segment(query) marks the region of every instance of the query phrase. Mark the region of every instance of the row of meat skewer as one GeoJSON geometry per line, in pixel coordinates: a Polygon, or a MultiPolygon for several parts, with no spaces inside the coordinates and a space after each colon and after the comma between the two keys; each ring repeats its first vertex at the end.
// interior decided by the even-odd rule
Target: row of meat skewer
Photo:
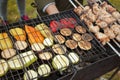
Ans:
{"type": "Polygon", "coordinates": [[[120,49],[120,43],[119,45],[120,39],[120,14],[115,8],[110,5],[105,1],[103,2],[99,1],[99,3],[95,2],[95,0],[92,1],[94,2],[90,2],[91,0],[88,1],[88,4],[90,5],[85,6],[85,7],[80,4],[77,0],[74,1],[80,5],[77,8],[76,6],[71,0],[70,1],[73,5],[75,7],[74,12],[78,15],[79,15],[81,20],[85,22],[85,23],[89,29],[89,30],[95,34],[96,38],[100,40],[100,41],[104,46],[106,43],[120,56],[119,52],[109,43],[111,39],[112,41],[113,39],[113,41],[120,49]]]}

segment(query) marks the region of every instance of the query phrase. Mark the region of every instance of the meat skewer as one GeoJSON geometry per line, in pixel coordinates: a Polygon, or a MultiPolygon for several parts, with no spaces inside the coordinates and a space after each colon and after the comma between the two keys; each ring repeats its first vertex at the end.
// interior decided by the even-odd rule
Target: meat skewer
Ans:
{"type": "MultiPolygon", "coordinates": [[[[107,42],[107,43],[115,53],[119,56],[120,56],[120,53],[109,43],[109,39],[107,42]]],[[[73,0],[69,0],[69,1],[72,2],[73,7],[75,4],[71,1],[73,0]],[[73,5],[73,4],[74,4],[74,5],[73,5]]],[[[81,5],[78,5],[82,8],[85,8],[81,5]]],[[[75,3],[81,4],[76,0],[75,1],[77,2],[75,3]]],[[[76,7],[75,6],[75,8],[76,8],[76,7]]],[[[106,37],[107,39],[107,36],[106,37]]]]}

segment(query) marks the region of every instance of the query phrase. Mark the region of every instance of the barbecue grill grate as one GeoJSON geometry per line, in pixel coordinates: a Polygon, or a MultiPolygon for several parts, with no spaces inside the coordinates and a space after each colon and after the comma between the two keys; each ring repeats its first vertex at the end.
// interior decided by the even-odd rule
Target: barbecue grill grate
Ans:
{"type": "MultiPolygon", "coordinates": [[[[67,48],[67,53],[66,51],[65,56],[67,56],[69,52],[76,52],[82,60],[82,62],[77,63],[80,64],[84,64],[89,63],[91,64],[95,62],[111,55],[113,54],[106,53],[106,50],[88,30],[85,25],[81,22],[80,23],[79,17],[72,11],[74,10],[67,10],[69,11],[61,12],[61,13],[49,16],[42,17],[41,19],[37,18],[38,19],[32,19],[27,21],[23,21],[7,25],[8,26],[1,26],[1,30],[0,31],[1,33],[5,32],[8,33],[9,36],[12,41],[13,44],[16,40],[13,37],[9,32],[10,29],[18,27],[24,29],[24,25],[28,25],[35,26],[40,23],[45,23],[48,27],[50,23],[50,21],[54,20],[59,21],[60,19],[67,18],[71,18],[71,17],[76,19],[77,20],[77,24],[82,26],[86,28],[88,34],[89,33],[93,38],[92,42],[91,40],[92,45],[92,49],[91,49],[88,51],[81,50],[80,48],[77,48],[73,50],[67,48]]],[[[28,67],[25,68],[25,67],[21,70],[10,70],[2,77],[0,77],[0,80],[23,80],[23,76],[26,71],[32,69],[36,71],[37,71],[38,67],[39,66],[44,63],[48,64],[50,66],[51,70],[50,76],[46,77],[42,77],[39,75],[38,77],[42,80],[54,80],[71,73],[75,72],[74,68],[75,66],[71,63],[69,67],[64,71],[62,72],[58,70],[56,70],[53,68],[51,63],[52,61],[51,59],[46,61],[39,59],[36,61],[28,67]]],[[[30,44],[28,40],[25,41],[28,43],[28,47],[24,50],[15,50],[17,51],[17,55],[19,55],[21,60],[21,58],[20,53],[29,51],[30,49],[31,51],[31,47],[30,44]]],[[[52,52],[53,56],[53,58],[56,54],[53,51],[51,47],[47,47],[41,52],[43,52],[47,51],[52,52]]],[[[59,29],[58,30],[56,33],[52,33],[53,37],[56,34],[60,34],[59,29]]],[[[72,39],[71,35],[70,37],[65,37],[67,41],[67,39],[72,39]]],[[[35,52],[35,55],[38,56],[38,52],[35,52]]],[[[76,32],[73,28],[72,30],[71,28],[72,32],[76,32]]],[[[56,41],[54,41],[54,43],[59,43],[56,41]]],[[[82,66],[84,65],[80,66],[80,67],[84,67],[82,66]]]]}

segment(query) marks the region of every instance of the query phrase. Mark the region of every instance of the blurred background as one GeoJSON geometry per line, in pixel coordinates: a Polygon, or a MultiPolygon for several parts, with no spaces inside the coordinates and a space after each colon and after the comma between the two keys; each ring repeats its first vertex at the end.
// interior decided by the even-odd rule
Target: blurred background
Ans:
{"type": "MultiPolygon", "coordinates": [[[[9,8],[8,6],[8,15],[7,18],[8,16],[8,21],[11,23],[19,21],[19,17],[18,8],[16,4],[16,0],[7,0],[9,1],[8,4],[9,8]]],[[[31,6],[31,3],[35,0],[26,0],[26,12],[30,19],[35,18],[36,18],[36,9],[31,6]]],[[[110,72],[109,72],[97,79],[95,80],[108,80],[108,79],[112,74],[114,70],[110,72]]],[[[113,5],[114,6],[120,11],[120,0],[110,0],[110,1],[113,5]]],[[[120,80],[120,72],[118,72],[112,80],[120,80]]],[[[84,5],[86,2],[86,0],[84,0],[84,5]]]]}

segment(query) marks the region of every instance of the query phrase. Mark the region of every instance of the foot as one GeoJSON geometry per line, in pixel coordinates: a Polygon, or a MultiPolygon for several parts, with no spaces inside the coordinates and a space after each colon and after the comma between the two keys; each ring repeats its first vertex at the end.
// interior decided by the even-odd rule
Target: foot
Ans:
{"type": "Polygon", "coordinates": [[[21,20],[29,20],[29,17],[25,15],[24,14],[21,18],[21,20]]]}

